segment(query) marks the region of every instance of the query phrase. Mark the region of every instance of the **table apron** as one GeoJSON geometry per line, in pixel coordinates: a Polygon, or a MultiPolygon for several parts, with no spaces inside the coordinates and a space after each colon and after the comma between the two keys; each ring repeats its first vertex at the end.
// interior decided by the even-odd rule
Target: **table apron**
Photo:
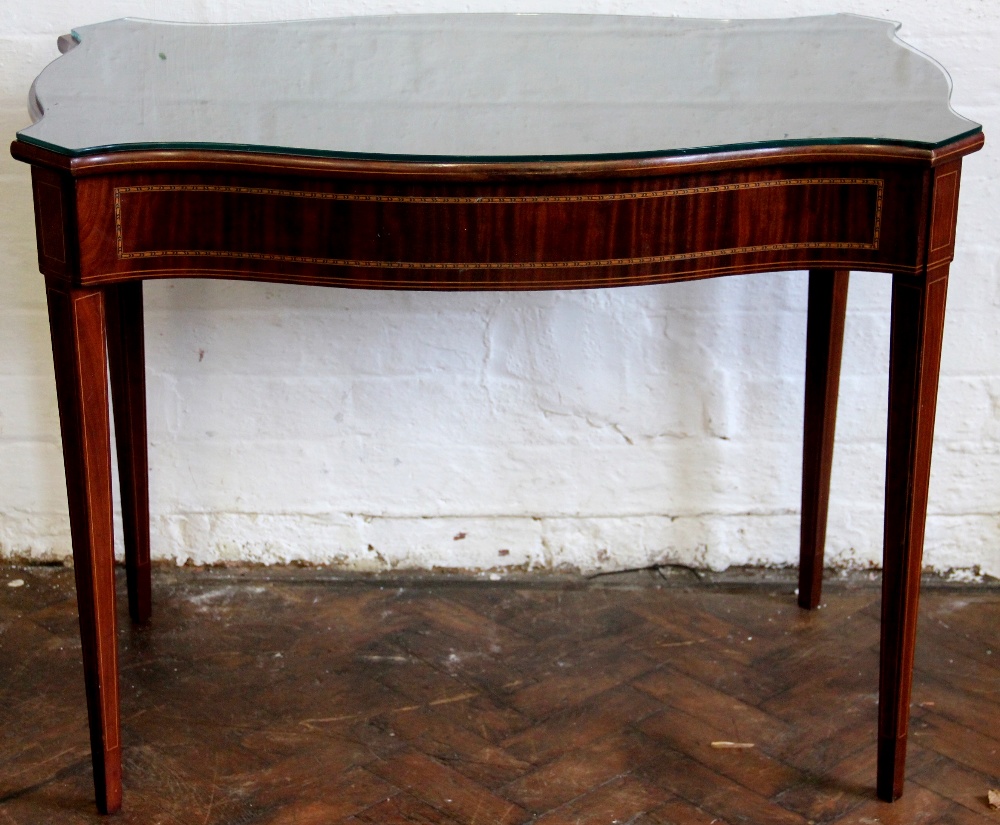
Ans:
{"type": "Polygon", "coordinates": [[[160,277],[213,277],[371,288],[469,290],[586,288],[662,282],[761,271],[824,267],[912,273],[921,268],[928,211],[929,170],[903,166],[854,163],[771,167],[664,177],[538,182],[380,182],[234,174],[146,172],[66,179],[49,170],[35,168],[41,264],[46,274],[63,274],[82,286],[160,277]],[[67,212],[79,213],[78,237],[65,237],[71,230],[67,212]],[[78,266],[69,265],[71,246],[76,248],[78,266]]]}

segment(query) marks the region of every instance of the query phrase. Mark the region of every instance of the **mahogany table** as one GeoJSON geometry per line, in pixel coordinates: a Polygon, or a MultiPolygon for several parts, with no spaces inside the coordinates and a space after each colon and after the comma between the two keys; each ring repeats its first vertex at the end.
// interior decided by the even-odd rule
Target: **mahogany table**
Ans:
{"type": "Polygon", "coordinates": [[[121,20],[83,28],[60,42],[66,53],[38,76],[30,100],[35,123],[18,134],[11,153],[31,165],[40,270],[45,275],[67,482],[97,803],[104,813],[120,808],[121,781],[108,384],[114,401],[130,614],[138,624],[151,618],[142,285],[151,278],[212,277],[343,287],[426,290],[518,290],[611,287],[780,270],[809,270],[800,605],[812,609],[819,601],[848,273],[853,268],[892,274],[892,299],[877,781],[878,797],[891,801],[902,793],[924,528],[947,279],[953,251],[962,157],[983,146],[982,128],[950,111],[948,77],[938,65],[895,38],[896,24],[851,15],[764,21],[711,21],[571,15],[427,15],[225,26],[199,26],[121,20]]]}

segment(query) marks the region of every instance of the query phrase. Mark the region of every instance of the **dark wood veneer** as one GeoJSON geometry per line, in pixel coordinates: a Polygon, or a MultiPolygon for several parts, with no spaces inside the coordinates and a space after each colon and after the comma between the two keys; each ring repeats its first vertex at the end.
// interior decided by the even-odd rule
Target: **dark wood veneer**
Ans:
{"type": "Polygon", "coordinates": [[[798,604],[805,609],[816,609],[820,605],[828,506],[840,373],[849,279],[848,270],[812,270],[809,280],[804,419],[800,560],[798,604]]]}
{"type": "Polygon", "coordinates": [[[134,623],[142,625],[149,622],[151,615],[148,483],[143,312],[142,281],[130,281],[105,289],[108,362],[113,405],[123,522],[123,532],[130,615],[134,623]]]}
{"type": "Polygon", "coordinates": [[[883,266],[912,270],[916,250],[880,246],[882,225],[902,222],[897,213],[907,199],[894,188],[890,202],[893,221],[884,220],[885,178],[834,175],[806,178],[764,169],[744,180],[719,175],[643,180],[643,186],[585,182],[540,188],[523,185],[291,186],[296,181],[145,182],[80,187],[96,217],[92,230],[101,240],[81,262],[82,283],[107,283],[137,275],[175,276],[190,273],[252,278],[280,269],[289,279],[353,287],[427,289],[542,289],[660,282],[738,271],[746,259],[775,268],[808,266],[816,261],[877,262],[883,266]]]}
{"type": "Polygon", "coordinates": [[[587,180],[478,182],[314,181],[260,174],[122,173],[77,181],[77,200],[89,216],[79,274],[80,284],[112,283],[127,278],[209,276],[371,288],[426,289],[556,289],[666,282],[741,272],[830,267],[917,272],[925,177],[900,166],[822,164],[818,166],[782,166],[653,177],[587,180]]]}
{"type": "Polygon", "coordinates": [[[962,156],[982,146],[981,133],[932,151],[877,145],[821,145],[641,159],[554,162],[424,163],[186,150],[119,151],[72,158],[20,141],[11,145],[13,156],[32,165],[40,268],[46,276],[72,527],[98,807],[113,812],[121,801],[107,382],[109,364],[121,474],[130,610],[136,623],[149,619],[149,551],[141,281],[161,277],[211,277],[386,289],[562,289],[653,283],[774,270],[810,270],[800,605],[814,608],[819,601],[848,269],[891,272],[893,283],[879,737],[878,795],[890,801],[902,792],[920,568],[948,266],[952,256],[962,156]]]}

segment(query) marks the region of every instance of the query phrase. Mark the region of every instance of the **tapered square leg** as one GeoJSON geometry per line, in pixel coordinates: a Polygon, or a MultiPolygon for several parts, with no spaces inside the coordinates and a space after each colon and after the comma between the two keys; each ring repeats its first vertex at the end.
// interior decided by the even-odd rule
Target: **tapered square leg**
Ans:
{"type": "Polygon", "coordinates": [[[803,608],[814,609],[820,604],[829,495],[849,276],[848,270],[819,269],[810,271],[809,284],[805,393],[799,584],[798,604],[803,608]]]}
{"type": "Polygon", "coordinates": [[[108,350],[120,486],[129,610],[132,621],[141,625],[149,623],[151,615],[151,593],[147,445],[142,281],[135,281],[108,288],[106,294],[108,350]]]}
{"type": "Polygon", "coordinates": [[[103,813],[115,812],[121,805],[121,754],[120,747],[116,606],[114,564],[109,417],[105,349],[105,304],[102,290],[74,288],[56,279],[47,280],[47,293],[68,497],[97,808],[103,813]]]}
{"type": "Polygon", "coordinates": [[[924,533],[948,274],[946,263],[930,271],[924,280],[910,276],[894,276],[893,288],[889,388],[889,401],[881,636],[877,793],[885,801],[897,800],[903,790],[924,533]]]}

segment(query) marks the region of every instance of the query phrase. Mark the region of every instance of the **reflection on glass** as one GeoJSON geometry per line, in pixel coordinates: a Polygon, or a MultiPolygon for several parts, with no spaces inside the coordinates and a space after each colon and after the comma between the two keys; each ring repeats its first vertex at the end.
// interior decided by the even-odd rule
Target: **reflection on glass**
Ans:
{"type": "Polygon", "coordinates": [[[834,142],[878,142],[933,148],[981,129],[949,109],[950,80],[938,65],[895,38],[896,23],[848,15],[778,20],[726,21],[583,15],[462,15],[367,17],[263,24],[196,25],[120,20],[78,29],[79,45],[49,66],[38,79],[34,91],[45,116],[18,137],[74,156],[107,148],[202,147],[356,156],[474,159],[656,155],[757,145],[834,142]]]}

